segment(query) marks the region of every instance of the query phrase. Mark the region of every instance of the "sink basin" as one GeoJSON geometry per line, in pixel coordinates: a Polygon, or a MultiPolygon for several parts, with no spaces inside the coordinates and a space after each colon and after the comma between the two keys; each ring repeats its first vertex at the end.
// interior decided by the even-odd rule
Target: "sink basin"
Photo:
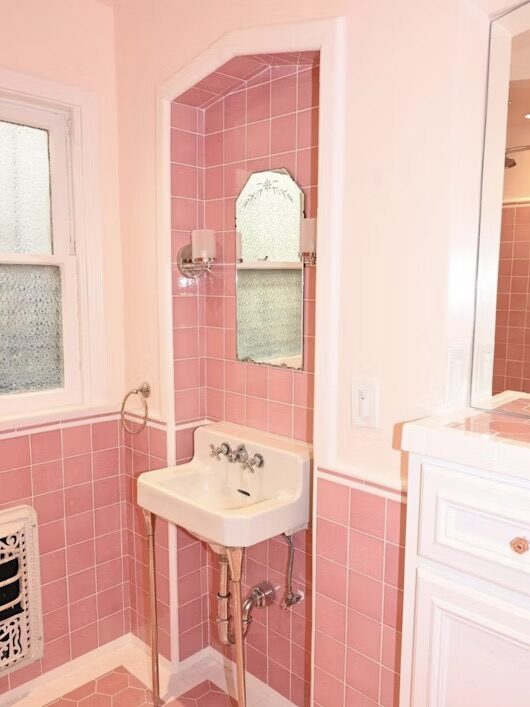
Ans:
{"type": "Polygon", "coordinates": [[[203,540],[226,547],[247,547],[282,533],[290,533],[308,526],[309,520],[311,451],[310,445],[245,427],[227,423],[212,423],[198,428],[195,432],[195,455],[189,463],[143,473],[138,479],[138,505],[171,522],[182,527],[203,540]],[[264,458],[263,467],[251,471],[238,462],[231,462],[221,455],[219,460],[211,456],[211,445],[217,448],[226,442],[232,450],[241,444],[245,445],[250,457],[259,452],[264,458]]]}

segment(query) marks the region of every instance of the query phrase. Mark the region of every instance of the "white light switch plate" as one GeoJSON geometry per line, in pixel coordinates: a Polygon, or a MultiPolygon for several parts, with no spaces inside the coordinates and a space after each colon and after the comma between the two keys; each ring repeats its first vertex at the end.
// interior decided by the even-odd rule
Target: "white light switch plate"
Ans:
{"type": "Polygon", "coordinates": [[[377,381],[370,379],[353,379],[351,390],[351,419],[352,425],[374,428],[378,427],[379,399],[379,387],[377,381]]]}

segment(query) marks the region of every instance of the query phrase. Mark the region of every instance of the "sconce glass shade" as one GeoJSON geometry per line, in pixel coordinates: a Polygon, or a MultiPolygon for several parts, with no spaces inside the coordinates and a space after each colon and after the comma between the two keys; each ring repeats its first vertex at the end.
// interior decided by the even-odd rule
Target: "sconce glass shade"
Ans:
{"type": "Polygon", "coordinates": [[[301,262],[305,265],[310,265],[314,266],[316,263],[316,218],[306,218],[301,221],[300,230],[300,249],[299,254],[301,262]]]}
{"type": "Polygon", "coordinates": [[[300,253],[316,253],[316,218],[306,218],[301,221],[300,244],[300,253]]]}
{"type": "Polygon", "coordinates": [[[213,261],[216,256],[216,235],[214,229],[195,229],[191,233],[192,261],[213,261]]]}

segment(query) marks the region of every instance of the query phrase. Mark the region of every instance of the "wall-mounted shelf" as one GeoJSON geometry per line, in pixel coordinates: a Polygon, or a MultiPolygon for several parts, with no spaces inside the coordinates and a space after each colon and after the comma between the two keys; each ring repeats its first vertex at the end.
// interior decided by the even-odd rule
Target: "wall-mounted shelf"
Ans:
{"type": "Polygon", "coordinates": [[[236,265],[237,270],[299,270],[303,269],[303,263],[298,261],[250,261],[246,262],[243,262],[236,265]]]}

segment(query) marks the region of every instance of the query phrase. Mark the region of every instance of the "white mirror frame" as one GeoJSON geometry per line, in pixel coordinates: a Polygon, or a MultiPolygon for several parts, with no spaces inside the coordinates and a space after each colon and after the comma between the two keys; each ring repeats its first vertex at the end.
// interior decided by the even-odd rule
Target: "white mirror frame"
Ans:
{"type": "Polygon", "coordinates": [[[506,145],[507,111],[510,74],[512,37],[530,29],[530,1],[524,5],[494,20],[491,24],[489,65],[480,213],[480,235],[477,268],[476,303],[474,335],[472,380],[470,397],[472,407],[489,408],[487,401],[492,395],[497,289],[503,193],[504,162],[506,145]]]}

